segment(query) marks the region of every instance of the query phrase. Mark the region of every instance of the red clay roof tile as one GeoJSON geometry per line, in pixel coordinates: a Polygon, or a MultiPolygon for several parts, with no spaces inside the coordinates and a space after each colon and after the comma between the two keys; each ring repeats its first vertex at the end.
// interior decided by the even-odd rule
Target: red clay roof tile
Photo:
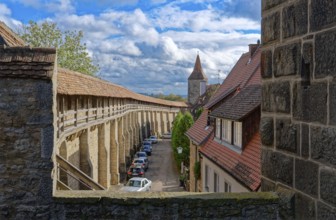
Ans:
{"type": "Polygon", "coordinates": [[[126,98],[157,104],[162,105],[174,107],[187,107],[187,104],[183,102],[177,102],[159,99],[139,94],[131,91],[121,86],[90,76],[80,73],[62,68],[58,68],[58,72],[57,79],[58,79],[57,92],[58,94],[73,95],[80,95],[101,96],[105,97],[126,98]]]}

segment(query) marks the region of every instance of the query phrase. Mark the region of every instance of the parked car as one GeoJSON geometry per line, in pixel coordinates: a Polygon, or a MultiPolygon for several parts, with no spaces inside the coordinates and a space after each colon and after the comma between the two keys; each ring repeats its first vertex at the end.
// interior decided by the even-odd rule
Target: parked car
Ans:
{"type": "Polygon", "coordinates": [[[136,158],[132,161],[132,165],[135,166],[139,166],[139,165],[143,168],[144,168],[145,171],[147,171],[149,165],[148,160],[147,158],[142,157],[140,158],[136,158]]]}
{"type": "Polygon", "coordinates": [[[144,145],[141,147],[141,151],[146,152],[147,155],[150,156],[151,156],[152,152],[152,149],[150,145],[144,145]]]}
{"type": "Polygon", "coordinates": [[[153,144],[151,139],[150,138],[146,138],[145,140],[144,138],[143,145],[144,143],[149,144],[153,144]]]}
{"type": "Polygon", "coordinates": [[[145,176],[145,172],[144,168],[140,165],[131,165],[127,173],[127,178],[129,179],[133,177],[143,177],[145,176]]]}
{"type": "Polygon", "coordinates": [[[134,157],[137,158],[147,158],[148,160],[147,155],[147,153],[143,151],[139,151],[137,152],[136,152],[134,157]]]}
{"type": "Polygon", "coordinates": [[[144,140],[143,145],[148,146],[152,149],[152,142],[150,141],[145,141],[144,140]]]}
{"type": "Polygon", "coordinates": [[[161,138],[164,139],[171,139],[171,133],[169,132],[162,134],[161,138]]]}
{"type": "Polygon", "coordinates": [[[151,135],[153,136],[149,136],[151,137],[149,138],[152,142],[154,144],[158,143],[158,140],[157,136],[151,135]]]}
{"type": "Polygon", "coordinates": [[[146,178],[134,177],[130,179],[129,179],[127,183],[124,187],[121,188],[121,191],[128,192],[134,192],[149,191],[151,190],[152,182],[146,178]]]}

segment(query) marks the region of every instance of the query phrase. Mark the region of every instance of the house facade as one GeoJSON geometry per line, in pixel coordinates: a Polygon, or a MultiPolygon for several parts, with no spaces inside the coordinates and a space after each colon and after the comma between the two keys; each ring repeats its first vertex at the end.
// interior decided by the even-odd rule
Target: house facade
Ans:
{"type": "Polygon", "coordinates": [[[190,191],[197,192],[239,192],[258,191],[260,187],[260,151],[261,147],[259,131],[261,94],[260,65],[260,44],[249,44],[249,52],[243,54],[238,61],[230,73],[205,106],[202,114],[192,127],[186,133],[190,140],[190,191]]]}

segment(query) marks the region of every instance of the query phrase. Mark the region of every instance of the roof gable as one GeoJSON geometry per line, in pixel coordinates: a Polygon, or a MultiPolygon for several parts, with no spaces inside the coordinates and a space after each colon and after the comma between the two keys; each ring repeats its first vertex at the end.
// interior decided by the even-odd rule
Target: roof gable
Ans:
{"type": "Polygon", "coordinates": [[[193,71],[189,77],[188,80],[207,80],[207,78],[203,71],[199,55],[197,55],[193,71]]]}

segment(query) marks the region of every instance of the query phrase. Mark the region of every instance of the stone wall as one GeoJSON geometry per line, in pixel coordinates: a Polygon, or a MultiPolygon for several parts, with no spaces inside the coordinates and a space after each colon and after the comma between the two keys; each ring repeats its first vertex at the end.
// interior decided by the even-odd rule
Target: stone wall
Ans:
{"type": "Polygon", "coordinates": [[[336,219],[336,114],[336,85],[335,81],[336,71],[336,1],[314,0],[262,0],[262,39],[263,43],[262,62],[263,92],[261,128],[261,137],[263,146],[262,155],[262,191],[285,189],[289,189],[295,192],[294,204],[296,209],[294,218],[303,219],[336,219]]]}
{"type": "Polygon", "coordinates": [[[7,217],[19,219],[27,219],[26,213],[34,213],[35,217],[39,217],[50,210],[49,205],[52,199],[52,190],[53,186],[51,178],[51,173],[53,166],[51,158],[54,145],[54,117],[55,85],[52,80],[54,73],[54,65],[56,57],[56,51],[51,49],[9,48],[0,48],[0,143],[0,219],[7,219],[7,217]],[[13,217],[11,213],[15,213],[13,217]]]}

